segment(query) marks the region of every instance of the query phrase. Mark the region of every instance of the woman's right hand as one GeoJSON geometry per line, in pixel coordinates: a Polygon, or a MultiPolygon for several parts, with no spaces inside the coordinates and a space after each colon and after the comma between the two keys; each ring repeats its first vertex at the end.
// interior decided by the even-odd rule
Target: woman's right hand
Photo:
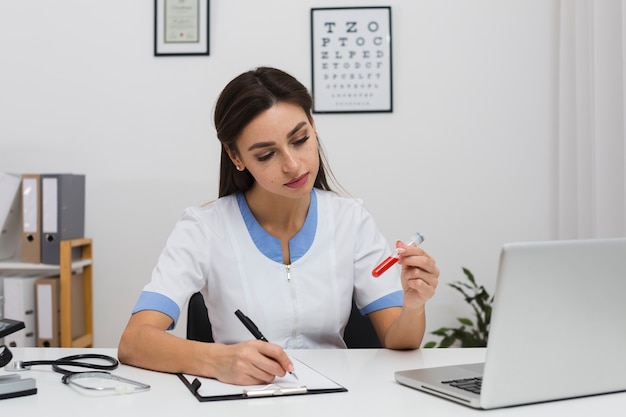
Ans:
{"type": "Polygon", "coordinates": [[[184,339],[165,331],[172,325],[172,319],[163,313],[152,310],[143,310],[132,315],[122,336],[118,348],[118,359],[125,364],[162,372],[187,374],[214,378],[227,383],[243,385],[254,385],[272,382],[276,376],[284,376],[286,372],[293,372],[293,364],[281,346],[263,341],[255,340],[229,345],[218,343],[208,343],[184,339]]]}
{"type": "Polygon", "coordinates": [[[284,350],[278,345],[257,340],[251,340],[245,342],[229,345],[219,345],[213,346],[211,360],[215,367],[215,377],[222,382],[240,385],[253,385],[271,383],[277,376],[282,377],[288,372],[293,372],[293,364],[284,350]]]}

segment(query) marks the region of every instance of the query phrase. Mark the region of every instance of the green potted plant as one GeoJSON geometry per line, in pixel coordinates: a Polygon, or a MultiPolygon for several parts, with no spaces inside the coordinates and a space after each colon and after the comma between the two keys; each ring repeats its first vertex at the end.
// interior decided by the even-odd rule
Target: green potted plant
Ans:
{"type": "Polygon", "coordinates": [[[475,319],[474,320],[464,317],[457,318],[460,324],[458,327],[442,327],[430,333],[441,337],[439,343],[432,341],[425,344],[423,348],[432,348],[436,347],[443,348],[449,347],[455,345],[462,347],[484,347],[487,345],[493,301],[494,299],[482,285],[478,285],[472,273],[467,268],[462,268],[468,282],[462,281],[458,281],[447,284],[463,295],[465,301],[472,307],[475,319]]]}

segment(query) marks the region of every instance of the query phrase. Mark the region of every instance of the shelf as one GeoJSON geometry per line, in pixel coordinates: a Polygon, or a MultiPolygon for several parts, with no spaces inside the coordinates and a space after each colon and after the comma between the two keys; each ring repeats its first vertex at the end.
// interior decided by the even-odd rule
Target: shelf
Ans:
{"type": "Polygon", "coordinates": [[[60,242],[60,265],[25,263],[14,260],[0,261],[0,275],[29,273],[38,274],[50,272],[52,274],[58,273],[60,281],[60,347],[93,347],[93,316],[92,285],[92,239],[87,238],[65,240],[60,242]],[[71,283],[73,271],[82,270],[83,282],[83,293],[85,321],[85,334],[76,338],[72,338],[72,287],[71,283]],[[72,261],[72,248],[80,248],[82,253],[81,259],[72,261]]]}
{"type": "MultiPolygon", "coordinates": [[[[5,260],[0,262],[0,276],[32,271],[38,274],[47,272],[54,273],[60,271],[60,265],[26,263],[15,260],[5,260]]],[[[82,260],[73,261],[71,267],[74,271],[82,269],[86,266],[91,265],[92,261],[91,259],[80,259],[82,260]]]]}
{"type": "Polygon", "coordinates": [[[60,282],[61,292],[60,296],[61,314],[60,320],[61,334],[61,347],[93,347],[93,313],[92,290],[92,239],[79,239],[60,241],[60,282]],[[72,253],[72,248],[82,248],[82,253],[81,260],[90,262],[83,267],[82,273],[84,286],[83,293],[85,321],[85,334],[74,339],[72,336],[72,314],[71,310],[72,306],[72,287],[71,283],[73,270],[72,253]]]}

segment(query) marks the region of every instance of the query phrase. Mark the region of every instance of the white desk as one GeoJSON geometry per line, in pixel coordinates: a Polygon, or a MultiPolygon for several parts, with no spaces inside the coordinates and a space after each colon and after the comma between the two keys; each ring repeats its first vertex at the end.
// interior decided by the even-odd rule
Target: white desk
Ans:
{"type": "MultiPolygon", "coordinates": [[[[353,349],[349,350],[300,350],[287,352],[292,356],[309,365],[325,375],[348,388],[349,392],[200,403],[175,375],[153,372],[122,365],[113,373],[150,384],[150,391],[140,393],[102,397],[86,396],[61,383],[61,375],[52,371],[50,366],[38,366],[22,373],[23,377],[34,377],[37,381],[38,394],[25,397],[0,400],[0,408],[3,416],[35,415],[56,416],[159,416],[168,415],[183,416],[190,415],[235,416],[252,415],[256,417],[271,416],[402,416],[411,415],[434,416],[452,416],[479,415],[553,417],[557,415],[578,416],[626,416],[626,393],[613,394],[487,411],[475,410],[396,384],[393,374],[396,370],[470,362],[484,361],[485,349],[431,349],[412,351],[353,349]]],[[[100,353],[116,356],[116,349],[12,348],[14,360],[56,359],[60,357],[80,353],[100,353]]]]}

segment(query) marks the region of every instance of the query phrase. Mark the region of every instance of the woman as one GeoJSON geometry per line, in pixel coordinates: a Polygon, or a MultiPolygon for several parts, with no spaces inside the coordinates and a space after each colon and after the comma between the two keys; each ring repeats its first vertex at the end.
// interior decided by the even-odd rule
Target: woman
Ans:
{"type": "Polygon", "coordinates": [[[371,269],[390,254],[388,246],[369,213],[355,200],[339,196],[331,190],[312,114],[312,98],[304,86],[285,72],[271,68],[259,68],[239,75],[225,87],[216,104],[215,125],[222,147],[219,192],[219,199],[205,206],[187,209],[173,231],[147,285],[141,295],[120,341],[118,355],[123,363],[160,371],[184,373],[216,378],[224,382],[248,385],[265,383],[294,370],[293,365],[283,349],[345,347],[342,334],[350,313],[353,296],[362,313],[369,316],[384,347],[395,349],[414,349],[420,347],[425,327],[424,303],[434,295],[439,273],[434,260],[422,248],[396,243],[400,267],[395,267],[379,278],[372,278],[371,269]],[[206,300],[215,343],[205,343],[183,339],[166,332],[174,326],[189,296],[200,290],[206,300]],[[271,343],[254,340],[233,312],[239,309],[254,321],[271,343]]]}

